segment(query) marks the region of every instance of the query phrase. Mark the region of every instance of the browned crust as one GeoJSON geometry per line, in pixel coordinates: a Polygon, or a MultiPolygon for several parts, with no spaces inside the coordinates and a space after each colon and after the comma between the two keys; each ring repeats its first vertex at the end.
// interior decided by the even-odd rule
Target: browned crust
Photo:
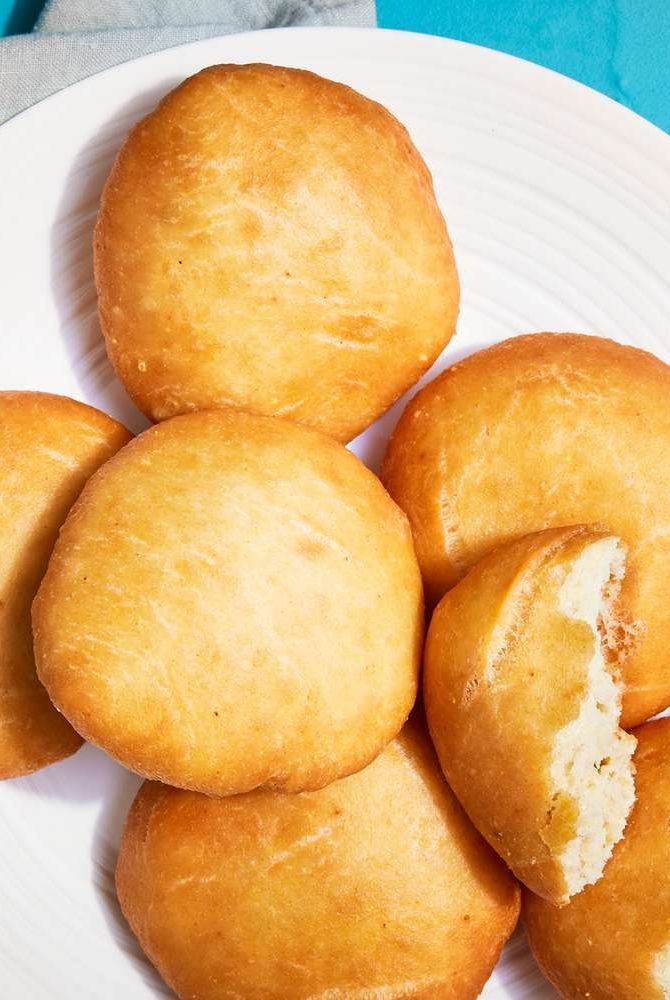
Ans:
{"type": "Polygon", "coordinates": [[[112,364],[134,401],[153,420],[192,410],[227,404],[308,423],[343,441],[351,439],[382,413],[429,368],[453,334],[459,299],[458,280],[447,230],[434,196],[431,176],[403,126],[385,109],[347,87],[304,71],[263,65],[209,67],[177,87],[128,135],[104,189],[94,242],[95,271],[101,324],[112,364]]]}
{"type": "Polygon", "coordinates": [[[664,717],[633,730],[639,744],[635,756],[637,800],[630,817],[624,838],[616,847],[601,880],[572,899],[569,905],[559,909],[525,891],[523,905],[525,926],[531,948],[544,973],[564,997],[573,1000],[631,1000],[643,997],[647,1000],[662,1000],[663,992],[652,976],[652,964],[656,954],[670,942],[670,905],[668,816],[670,808],[670,719],[664,717]]]}
{"type": "Polygon", "coordinates": [[[230,794],[266,785],[292,791],[318,787],[366,765],[401,728],[415,699],[423,633],[423,607],[420,577],[407,522],[374,475],[350,452],[318,432],[275,419],[222,410],[177,417],[147,430],[91,480],[63,529],[32,611],[39,676],[60,709],[83,736],[141,775],[212,794],[230,794]]]}
{"type": "Polygon", "coordinates": [[[250,1000],[303,1000],[318,996],[359,998],[376,995],[434,1000],[473,1000],[478,996],[518,918],[518,887],[504,867],[474,831],[442,779],[432,749],[414,721],[368,768],[320,791],[291,797],[265,790],[218,801],[156,785],[143,785],[130,812],[120,849],[116,880],[122,911],[149,957],[179,996],[206,1000],[235,995],[250,1000]]]}
{"type": "Polygon", "coordinates": [[[446,777],[476,826],[524,884],[554,903],[567,902],[567,886],[560,860],[561,853],[575,834],[576,805],[569,797],[556,801],[550,775],[555,738],[562,728],[577,717],[587,684],[589,662],[593,654],[594,637],[585,623],[569,621],[557,611],[557,591],[579,552],[604,535],[581,525],[536,533],[497,549],[478,564],[441,601],[433,615],[425,648],[423,689],[428,723],[446,777]]]}
{"type": "Polygon", "coordinates": [[[38,392],[0,391],[0,503],[3,515],[0,551],[0,780],[24,776],[75,753],[83,741],[53,705],[36,675],[30,621],[30,608],[60,527],[89,475],[129,440],[130,434],[116,421],[92,407],[61,396],[38,392]]]}
{"type": "Polygon", "coordinates": [[[575,523],[597,524],[622,538],[630,553],[622,600],[630,610],[629,645],[635,647],[625,666],[624,724],[629,728],[670,704],[670,606],[666,598],[670,559],[670,411],[670,368],[651,354],[590,335],[542,333],[516,337],[475,354],[452,366],[416,395],[406,409],[389,444],[382,468],[382,480],[410,519],[429,604],[433,604],[485,554],[506,541],[543,528],[575,523]]]}

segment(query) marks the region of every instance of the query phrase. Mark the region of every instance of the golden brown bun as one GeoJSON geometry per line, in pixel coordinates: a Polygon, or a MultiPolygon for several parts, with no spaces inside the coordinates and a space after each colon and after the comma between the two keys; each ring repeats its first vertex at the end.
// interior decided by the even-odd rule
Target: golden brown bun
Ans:
{"type": "Polygon", "coordinates": [[[64,397],[34,392],[0,392],[0,508],[3,514],[0,535],[0,779],[23,776],[74,753],[83,741],[53,706],[36,675],[31,632],[30,609],[60,527],[88,477],[131,437],[120,424],[93,408],[64,397]]]}
{"type": "Polygon", "coordinates": [[[388,447],[381,478],[411,521],[428,602],[433,604],[485,554],[500,543],[543,528],[578,523],[598,524],[624,539],[630,556],[622,597],[635,622],[629,640],[638,646],[626,664],[623,718],[626,729],[670,704],[670,502],[670,368],[648,353],[595,337],[570,334],[538,334],[514,338],[478,353],[451,367],[420,392],[406,409],[388,447]]]}
{"type": "Polygon", "coordinates": [[[213,794],[236,793],[264,785],[295,791],[318,787],[365,766],[402,727],[415,699],[423,628],[421,581],[407,521],[372,473],[348,450],[316,431],[278,419],[224,410],[185,415],[148,429],[92,479],[64,526],[33,609],[38,671],[53,700],[80,733],[141,775],[213,794]]]}
{"type": "Polygon", "coordinates": [[[478,996],[518,918],[518,885],[470,824],[441,777],[429,740],[413,720],[373,763],[360,772],[316,792],[293,795],[263,791],[217,800],[155,784],[144,784],[131,809],[121,844],[116,879],[121,909],[148,956],[179,997],[200,1000],[241,997],[245,1000],[294,1000],[380,997],[467,1000],[478,996]]]}
{"type": "Polygon", "coordinates": [[[442,600],[433,614],[426,645],[423,693],[429,727],[445,776],[475,825],[524,884],[557,904],[599,877],[614,842],[620,838],[635,795],[630,759],[636,741],[618,728],[621,693],[606,667],[597,624],[605,585],[617,586],[623,557],[615,539],[579,526],[549,530],[528,536],[500,548],[478,563],[442,600]]]}
{"type": "Polygon", "coordinates": [[[304,71],[264,65],[211,67],[186,80],[129,134],[106,184],[95,236],[95,265],[101,323],[112,365],[138,406],[155,421],[195,409],[229,406],[295,419],[345,442],[361,432],[425,372],[452,336],[458,309],[459,287],[449,236],[434,197],[431,176],[403,126],[379,105],[344,86],[304,71]]]}
{"type": "Polygon", "coordinates": [[[530,945],[542,969],[563,996],[572,1000],[659,1000],[670,995],[670,955],[663,955],[670,942],[670,842],[668,819],[670,815],[670,719],[665,718],[645,725],[634,731],[639,744],[635,755],[637,799],[623,839],[617,846],[601,880],[578,895],[566,907],[556,908],[528,892],[524,893],[524,919],[530,945]]]}

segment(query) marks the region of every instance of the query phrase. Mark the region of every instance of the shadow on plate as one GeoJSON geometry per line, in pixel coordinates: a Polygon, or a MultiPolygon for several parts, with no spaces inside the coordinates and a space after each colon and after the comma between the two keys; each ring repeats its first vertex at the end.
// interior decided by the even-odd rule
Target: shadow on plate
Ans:
{"type": "Polygon", "coordinates": [[[119,768],[120,775],[113,789],[105,796],[96,822],[92,847],[92,878],[97,900],[114,943],[130,963],[136,973],[150,989],[152,994],[161,997],[174,997],[173,993],[164,983],[144,953],[125,920],[121,911],[116,894],[114,876],[120,840],[128,811],[137,791],[142,783],[142,779],[131,773],[119,768]]]}
{"type": "Polygon", "coordinates": [[[87,802],[97,800],[104,796],[107,788],[113,787],[117,780],[117,774],[128,774],[102,751],[86,742],[74,755],[25,777],[11,780],[12,787],[23,793],[43,798],[54,798],[71,802],[87,802]]]}
{"type": "Polygon", "coordinates": [[[134,971],[150,989],[153,996],[173,997],[172,993],[162,981],[143,952],[123,917],[115,894],[114,877],[118,847],[128,810],[142,782],[141,778],[120,766],[101,750],[89,744],[85,744],[76,754],[31,776],[14,780],[10,783],[23,794],[33,795],[44,798],[57,798],[72,803],[100,802],[100,807],[95,823],[91,848],[91,878],[97,901],[112,939],[111,947],[118,948],[130,962],[134,971]]]}
{"type": "Polygon", "coordinates": [[[507,997],[521,996],[535,1000],[560,1000],[559,994],[544,977],[535,962],[528,946],[524,929],[520,922],[511,938],[505,946],[502,956],[503,961],[499,963],[494,974],[494,983],[484,988],[482,995],[483,1000],[488,996],[507,997]]]}
{"type": "Polygon", "coordinates": [[[448,346],[422,378],[416,383],[374,423],[349,445],[368,467],[378,474],[389,438],[408,403],[418,391],[434,379],[445,369],[455,364],[468,356],[488,347],[491,343],[459,344],[457,332],[448,346]]]}
{"type": "Polygon", "coordinates": [[[175,78],[150,89],[121,105],[114,114],[81,149],[74,159],[66,180],[50,235],[51,283],[52,296],[59,316],[61,335],[84,398],[121,421],[135,433],[148,426],[148,421],[134,405],[118,381],[108,360],[98,322],[93,274],[92,239],[101,191],[117,152],[130,127],[153,108],[159,99],[179,81],[175,78]]]}

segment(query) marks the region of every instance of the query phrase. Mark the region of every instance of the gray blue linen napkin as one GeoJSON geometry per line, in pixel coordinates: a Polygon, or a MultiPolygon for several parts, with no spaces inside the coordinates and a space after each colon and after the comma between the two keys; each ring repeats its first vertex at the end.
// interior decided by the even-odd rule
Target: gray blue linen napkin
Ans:
{"type": "Polygon", "coordinates": [[[198,39],[263,28],[314,25],[375,26],[374,0],[49,0],[33,32],[0,40],[0,123],[60,89],[101,70],[144,54],[198,39]]]}

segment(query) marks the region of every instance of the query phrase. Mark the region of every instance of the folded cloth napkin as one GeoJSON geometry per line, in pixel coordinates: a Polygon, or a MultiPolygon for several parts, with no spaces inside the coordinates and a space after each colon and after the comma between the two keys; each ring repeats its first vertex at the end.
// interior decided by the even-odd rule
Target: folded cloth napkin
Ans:
{"type": "Polygon", "coordinates": [[[33,32],[0,40],[0,123],[56,91],[101,70],[141,55],[193,40],[262,28],[313,25],[375,26],[374,0],[49,0],[33,32]]]}

